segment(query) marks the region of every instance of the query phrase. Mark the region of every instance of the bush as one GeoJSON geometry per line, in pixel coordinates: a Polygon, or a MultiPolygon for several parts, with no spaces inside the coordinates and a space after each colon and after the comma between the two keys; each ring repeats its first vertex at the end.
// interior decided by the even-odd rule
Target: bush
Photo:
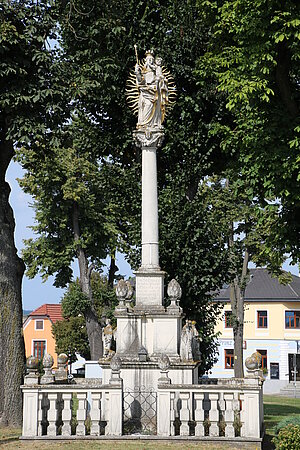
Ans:
{"type": "Polygon", "coordinates": [[[298,425],[289,425],[280,430],[278,436],[273,439],[272,441],[275,445],[276,450],[300,450],[300,426],[298,425]]]}
{"type": "Polygon", "coordinates": [[[281,429],[287,427],[288,425],[299,426],[300,428],[300,415],[296,415],[298,416],[289,416],[280,421],[274,428],[275,434],[277,435],[281,429]]]}

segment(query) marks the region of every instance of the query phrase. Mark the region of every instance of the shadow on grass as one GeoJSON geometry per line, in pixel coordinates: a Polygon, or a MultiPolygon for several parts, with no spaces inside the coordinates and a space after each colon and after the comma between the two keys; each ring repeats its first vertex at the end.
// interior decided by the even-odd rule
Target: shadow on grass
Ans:
{"type": "Polygon", "coordinates": [[[268,434],[265,434],[263,441],[262,448],[264,450],[273,450],[275,449],[275,445],[271,442],[273,438],[274,437],[268,434]]]}
{"type": "Polygon", "coordinates": [[[264,406],[264,413],[266,417],[266,415],[277,416],[285,416],[293,414],[295,415],[300,414],[300,405],[299,407],[290,405],[271,403],[265,403],[264,406]]]}

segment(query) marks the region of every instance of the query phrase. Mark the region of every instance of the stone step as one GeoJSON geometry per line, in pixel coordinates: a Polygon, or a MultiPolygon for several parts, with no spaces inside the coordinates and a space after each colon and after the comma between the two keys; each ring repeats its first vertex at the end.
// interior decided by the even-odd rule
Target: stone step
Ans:
{"type": "Polygon", "coordinates": [[[286,386],[280,390],[280,395],[288,397],[300,398],[300,382],[296,382],[296,386],[295,387],[294,383],[290,383],[286,386]]]}

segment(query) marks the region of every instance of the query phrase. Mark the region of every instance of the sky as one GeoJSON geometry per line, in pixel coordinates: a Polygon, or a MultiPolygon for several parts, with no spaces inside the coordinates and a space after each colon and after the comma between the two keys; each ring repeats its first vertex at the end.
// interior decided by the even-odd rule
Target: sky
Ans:
{"type": "MultiPolygon", "coordinates": [[[[34,223],[34,212],[30,205],[32,201],[31,197],[22,191],[16,179],[22,178],[23,174],[22,170],[19,164],[15,162],[11,162],[7,172],[6,178],[11,187],[10,203],[13,209],[16,223],[15,236],[15,243],[19,254],[21,257],[21,251],[24,246],[23,240],[34,236],[33,232],[30,228],[34,223]]],[[[64,293],[64,289],[60,289],[53,286],[53,277],[50,277],[45,283],[38,274],[34,279],[28,279],[25,274],[23,281],[22,289],[23,295],[23,309],[28,310],[32,310],[45,303],[59,303],[64,293]]],[[[131,268],[124,258],[123,254],[117,254],[117,265],[119,268],[119,273],[126,277],[132,276],[131,268]]],[[[283,268],[298,276],[299,274],[298,266],[290,266],[288,261],[284,264],[283,268]]],[[[78,274],[77,267],[75,263],[73,267],[75,278],[78,274]]],[[[108,259],[103,262],[109,264],[108,259]]],[[[252,264],[250,267],[254,267],[252,264]]]]}

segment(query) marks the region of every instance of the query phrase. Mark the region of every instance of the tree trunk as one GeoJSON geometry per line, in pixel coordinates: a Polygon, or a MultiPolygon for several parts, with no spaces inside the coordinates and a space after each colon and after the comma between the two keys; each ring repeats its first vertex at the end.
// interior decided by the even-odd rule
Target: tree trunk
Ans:
{"type": "Polygon", "coordinates": [[[20,386],[23,382],[25,355],[24,342],[22,332],[22,311],[21,288],[22,279],[25,267],[23,262],[18,256],[14,241],[14,235],[15,223],[12,209],[9,204],[10,187],[5,181],[6,170],[13,155],[13,151],[12,146],[2,141],[0,148],[0,425],[20,425],[22,421],[22,398],[20,386]]]}
{"type": "Polygon", "coordinates": [[[299,114],[299,110],[297,102],[292,92],[291,85],[290,74],[291,58],[291,54],[286,39],[277,45],[277,49],[278,51],[277,55],[276,76],[276,80],[280,95],[283,102],[287,110],[293,119],[297,118],[299,114]]]}
{"type": "Polygon", "coordinates": [[[108,277],[108,285],[112,288],[113,288],[115,277],[115,273],[119,270],[116,264],[115,255],[115,251],[114,251],[111,256],[111,260],[108,277]]]}
{"type": "MultiPolygon", "coordinates": [[[[91,277],[92,267],[89,267],[88,260],[82,247],[79,243],[77,249],[77,255],[79,267],[81,288],[83,293],[89,298],[90,302],[89,306],[85,312],[85,318],[90,350],[91,360],[97,360],[103,356],[102,329],[101,325],[98,321],[97,314],[94,308],[91,286],[91,277]]],[[[73,208],[73,222],[74,238],[76,242],[80,243],[79,211],[79,205],[74,201],[73,208]]]]}
{"type": "Polygon", "coordinates": [[[237,378],[244,378],[243,350],[244,318],[244,297],[246,277],[248,268],[248,263],[249,255],[247,249],[245,251],[242,272],[240,279],[237,275],[230,287],[230,298],[233,317],[233,324],[234,346],[234,376],[237,378]]]}

